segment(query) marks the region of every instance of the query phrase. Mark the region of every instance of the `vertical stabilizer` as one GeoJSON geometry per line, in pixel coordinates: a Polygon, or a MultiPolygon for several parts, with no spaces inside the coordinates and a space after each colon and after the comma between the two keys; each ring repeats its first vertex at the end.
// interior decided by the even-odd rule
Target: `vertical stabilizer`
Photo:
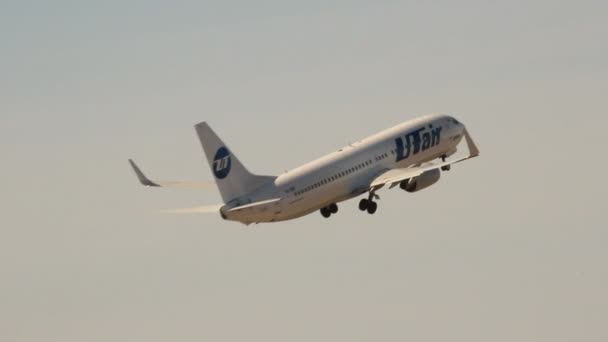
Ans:
{"type": "Polygon", "coordinates": [[[211,170],[224,202],[227,203],[231,201],[250,194],[261,187],[273,181],[277,177],[265,176],[258,176],[250,173],[228,147],[217,135],[206,122],[202,122],[194,126],[200,140],[211,170]]]}

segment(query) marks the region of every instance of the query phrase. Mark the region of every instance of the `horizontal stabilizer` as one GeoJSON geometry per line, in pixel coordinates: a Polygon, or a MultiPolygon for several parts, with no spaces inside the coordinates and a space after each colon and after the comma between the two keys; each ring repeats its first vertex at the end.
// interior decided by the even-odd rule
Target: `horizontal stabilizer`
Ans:
{"type": "Polygon", "coordinates": [[[201,182],[179,181],[153,181],[146,177],[139,167],[135,163],[132,159],[129,159],[129,162],[135,173],[140,183],[145,186],[154,187],[175,187],[184,188],[205,189],[209,189],[214,187],[214,182],[201,182]]]}
{"type": "Polygon", "coordinates": [[[228,212],[233,212],[247,209],[251,209],[259,207],[261,207],[272,204],[277,203],[282,200],[280,199],[282,198],[277,198],[275,199],[265,200],[251,203],[233,208],[228,210],[228,212]]]}
{"type": "Polygon", "coordinates": [[[204,206],[189,208],[182,208],[176,209],[162,210],[161,213],[174,214],[200,214],[215,213],[219,213],[221,208],[224,205],[218,204],[220,205],[214,205],[204,206]]]}

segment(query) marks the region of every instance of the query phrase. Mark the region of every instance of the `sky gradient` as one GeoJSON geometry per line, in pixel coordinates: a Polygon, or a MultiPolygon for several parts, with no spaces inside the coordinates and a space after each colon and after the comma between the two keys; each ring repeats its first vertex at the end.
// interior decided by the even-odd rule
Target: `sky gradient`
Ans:
{"type": "Polygon", "coordinates": [[[606,93],[608,86],[607,4],[603,1],[424,2],[420,1],[175,1],[8,1],[0,2],[0,175],[5,182],[0,198],[0,340],[5,341],[371,341],[608,341],[608,234],[604,217],[608,192],[605,161],[606,93]],[[378,131],[425,113],[450,113],[465,124],[481,150],[481,157],[457,165],[433,187],[412,195],[396,189],[380,191],[379,211],[373,216],[358,212],[356,199],[340,205],[340,213],[326,220],[316,213],[295,221],[246,227],[211,215],[173,216],[158,214],[158,210],[220,203],[218,191],[147,189],[139,185],[126,160],[133,157],[152,179],[212,180],[192,125],[206,120],[252,172],[275,175],[378,131]]]}

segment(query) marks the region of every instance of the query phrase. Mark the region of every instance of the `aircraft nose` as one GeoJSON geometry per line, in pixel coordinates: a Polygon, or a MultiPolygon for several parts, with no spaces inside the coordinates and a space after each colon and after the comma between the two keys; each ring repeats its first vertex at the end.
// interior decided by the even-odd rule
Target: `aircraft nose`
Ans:
{"type": "Polygon", "coordinates": [[[456,119],[453,117],[449,117],[449,123],[454,126],[459,128],[464,129],[464,125],[456,119]]]}
{"type": "Polygon", "coordinates": [[[448,119],[448,123],[447,125],[449,129],[453,132],[458,135],[460,135],[464,134],[465,130],[465,128],[464,124],[463,124],[453,117],[450,116],[448,119]]]}

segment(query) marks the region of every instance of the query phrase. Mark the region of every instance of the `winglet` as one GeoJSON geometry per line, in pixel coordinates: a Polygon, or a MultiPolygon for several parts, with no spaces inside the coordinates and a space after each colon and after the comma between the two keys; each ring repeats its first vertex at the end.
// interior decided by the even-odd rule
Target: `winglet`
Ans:
{"type": "Polygon", "coordinates": [[[160,185],[153,182],[144,175],[143,173],[135,163],[132,159],[128,160],[136,175],[140,183],[146,186],[156,187],[160,187],[160,185]]]}
{"type": "Polygon", "coordinates": [[[471,158],[475,157],[479,155],[479,151],[477,147],[473,141],[467,130],[465,129],[464,133],[468,149],[469,149],[469,154],[470,154],[469,158],[471,158]]]}

